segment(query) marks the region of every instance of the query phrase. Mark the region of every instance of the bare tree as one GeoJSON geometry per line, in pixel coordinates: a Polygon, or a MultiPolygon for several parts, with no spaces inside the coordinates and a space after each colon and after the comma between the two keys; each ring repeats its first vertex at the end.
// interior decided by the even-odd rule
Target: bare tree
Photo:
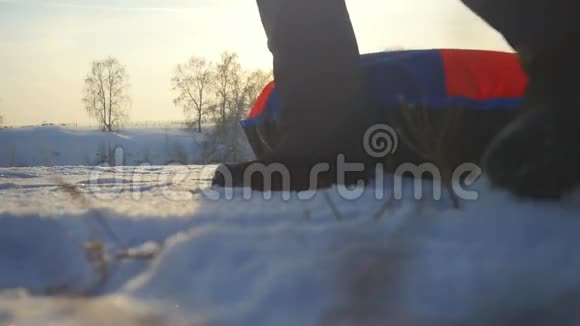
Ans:
{"type": "Polygon", "coordinates": [[[127,93],[129,86],[129,78],[125,67],[115,58],[110,57],[104,60],[93,62],[91,69],[85,80],[85,87],[82,101],[87,112],[96,118],[100,126],[106,131],[112,131],[118,128],[121,122],[127,118],[128,107],[130,104],[130,99],[127,93]]]}
{"type": "Polygon", "coordinates": [[[242,70],[232,75],[232,87],[229,98],[230,98],[227,124],[228,124],[229,136],[226,143],[229,145],[230,151],[229,156],[230,160],[235,161],[246,158],[248,151],[247,143],[245,139],[243,131],[239,125],[239,121],[245,119],[250,109],[254,105],[259,94],[271,79],[271,75],[260,70],[250,71],[242,70]]]}
{"type": "Polygon", "coordinates": [[[173,89],[178,95],[174,100],[174,104],[181,107],[186,115],[194,113],[196,117],[192,124],[197,125],[198,132],[202,133],[202,123],[211,108],[210,96],[209,92],[212,81],[213,71],[212,65],[202,58],[192,57],[187,63],[178,65],[176,69],[175,74],[172,80],[173,89]]]}
{"type": "Polygon", "coordinates": [[[248,99],[248,109],[254,106],[259,95],[264,89],[273,79],[273,75],[271,71],[256,70],[251,72],[248,76],[248,82],[246,90],[246,96],[248,99]]]}
{"type": "Polygon", "coordinates": [[[178,96],[174,99],[174,104],[183,108],[185,113],[195,113],[198,131],[201,131],[201,122],[205,120],[210,116],[215,125],[208,142],[205,156],[210,157],[210,161],[236,161],[246,156],[247,146],[239,121],[244,119],[259,94],[272,77],[270,73],[258,70],[254,71],[247,71],[242,68],[237,54],[232,52],[224,52],[217,63],[212,64],[201,58],[193,57],[185,64],[179,65],[172,80],[173,89],[178,96]]]}
{"type": "MultiPolygon", "coordinates": [[[[0,114],[0,128],[3,127],[4,121],[4,116],[0,114]]],[[[0,103],[2,103],[2,99],[0,99],[0,103]]]]}
{"type": "Polygon", "coordinates": [[[224,52],[221,57],[215,68],[215,74],[213,82],[213,86],[217,102],[217,121],[222,124],[226,124],[231,110],[232,96],[232,92],[236,86],[235,86],[240,78],[241,70],[241,66],[239,62],[239,58],[236,53],[228,52],[224,52]]]}
{"type": "Polygon", "coordinates": [[[233,82],[233,87],[231,93],[231,105],[230,103],[231,110],[230,114],[234,116],[236,120],[241,120],[246,116],[250,108],[254,105],[257,98],[266,85],[272,80],[272,74],[260,70],[256,70],[254,71],[243,71],[232,76],[233,82]]]}

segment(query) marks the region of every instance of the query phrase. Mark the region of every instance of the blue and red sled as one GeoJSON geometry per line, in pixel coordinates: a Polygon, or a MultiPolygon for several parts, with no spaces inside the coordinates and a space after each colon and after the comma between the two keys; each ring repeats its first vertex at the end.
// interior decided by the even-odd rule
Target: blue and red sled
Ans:
{"type": "MultiPolygon", "coordinates": [[[[361,55],[361,59],[367,78],[368,91],[372,104],[367,109],[374,110],[378,107],[385,110],[398,109],[410,106],[419,106],[434,110],[458,107],[474,110],[507,110],[520,108],[527,85],[527,77],[520,64],[516,54],[511,53],[477,50],[461,50],[445,49],[443,50],[419,50],[388,52],[361,55]]],[[[252,144],[256,141],[249,137],[262,127],[278,120],[281,106],[276,90],[275,83],[271,81],[258,98],[247,119],[240,123],[248,135],[252,144]]],[[[256,146],[252,145],[256,152],[256,146]]]]}

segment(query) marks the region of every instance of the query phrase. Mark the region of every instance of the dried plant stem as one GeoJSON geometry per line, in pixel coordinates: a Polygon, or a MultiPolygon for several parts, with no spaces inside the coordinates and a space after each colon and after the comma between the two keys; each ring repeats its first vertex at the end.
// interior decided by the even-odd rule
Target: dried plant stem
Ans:
{"type": "Polygon", "coordinates": [[[336,219],[340,221],[345,219],[343,215],[340,211],[336,205],[332,200],[329,195],[327,191],[324,191],[323,194],[325,200],[328,204],[336,218],[336,219]]]}

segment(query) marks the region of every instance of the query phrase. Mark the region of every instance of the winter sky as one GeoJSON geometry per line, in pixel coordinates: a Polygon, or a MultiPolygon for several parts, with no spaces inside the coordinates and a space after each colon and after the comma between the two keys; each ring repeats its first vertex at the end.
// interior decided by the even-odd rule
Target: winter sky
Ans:
{"type": "MultiPolygon", "coordinates": [[[[224,49],[238,52],[244,65],[253,68],[270,68],[271,59],[254,1],[236,0],[0,0],[0,113],[7,123],[14,125],[38,124],[42,122],[87,124],[89,120],[80,102],[83,79],[87,72],[91,61],[111,55],[116,57],[127,66],[131,80],[131,95],[133,100],[130,118],[134,121],[157,120],[178,120],[182,118],[181,111],[173,106],[170,77],[175,65],[194,55],[215,59],[224,49]]],[[[510,50],[501,36],[494,31],[468,10],[457,0],[347,0],[362,52],[369,52],[395,48],[423,48],[446,47],[510,50]]]]}

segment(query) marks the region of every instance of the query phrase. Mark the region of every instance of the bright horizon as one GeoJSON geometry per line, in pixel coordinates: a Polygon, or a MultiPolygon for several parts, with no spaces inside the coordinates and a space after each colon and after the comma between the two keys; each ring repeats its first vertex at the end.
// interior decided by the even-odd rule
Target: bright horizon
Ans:
{"type": "MultiPolygon", "coordinates": [[[[201,56],[214,61],[225,50],[237,52],[244,67],[271,69],[271,57],[266,46],[266,40],[254,1],[223,0],[0,0],[0,113],[8,125],[35,125],[44,122],[89,124],[89,117],[81,103],[83,81],[92,61],[110,56],[117,57],[130,73],[132,105],[130,121],[166,121],[183,119],[182,110],[173,106],[170,79],[176,65],[185,61],[192,55],[201,56]]],[[[511,51],[502,37],[456,0],[347,0],[361,50],[365,53],[397,48],[474,48],[511,51]]]]}

